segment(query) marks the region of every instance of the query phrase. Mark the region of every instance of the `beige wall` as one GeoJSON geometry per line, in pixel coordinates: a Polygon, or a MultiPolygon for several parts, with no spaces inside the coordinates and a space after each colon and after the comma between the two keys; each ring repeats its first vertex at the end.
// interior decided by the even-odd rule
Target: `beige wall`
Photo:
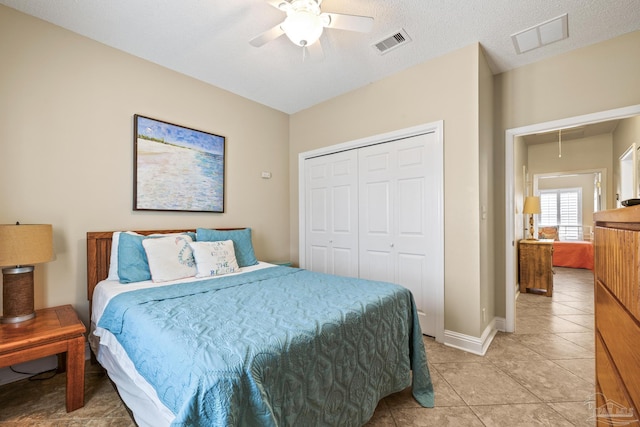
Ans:
{"type": "Polygon", "coordinates": [[[493,106],[494,102],[493,95],[493,76],[484,54],[481,49],[479,59],[479,164],[480,226],[480,234],[479,243],[481,276],[480,281],[480,325],[479,335],[488,326],[494,318],[495,312],[494,302],[495,284],[495,263],[492,255],[495,251],[495,231],[496,219],[493,207],[495,203],[494,199],[496,195],[493,190],[495,181],[495,171],[493,147],[494,143],[493,125],[494,121],[493,106]]]}
{"type": "MultiPolygon", "coordinates": [[[[529,227],[528,220],[528,215],[522,214],[524,207],[524,201],[526,196],[532,195],[532,189],[530,183],[530,176],[528,168],[528,152],[527,147],[522,137],[516,137],[514,140],[514,147],[513,151],[514,157],[514,203],[515,209],[514,216],[515,220],[513,233],[515,242],[528,237],[527,231],[529,227]]],[[[496,270],[499,272],[496,276],[495,296],[507,291],[502,289],[499,284],[504,283],[499,276],[505,270],[496,270]]],[[[504,215],[501,216],[502,221],[497,221],[495,231],[497,236],[505,233],[500,229],[505,227],[504,215]]],[[[519,283],[519,277],[517,268],[514,268],[512,282],[517,288],[519,283]]],[[[497,314],[503,312],[504,308],[497,298],[495,304],[497,314]]],[[[514,266],[518,266],[518,252],[514,250],[512,261],[514,266]]],[[[504,197],[504,190],[501,194],[496,191],[495,203],[499,204],[501,197],[504,197]]],[[[504,171],[503,167],[497,166],[496,170],[504,171]]],[[[499,253],[501,247],[498,243],[496,252],[499,253]]],[[[500,139],[500,135],[496,135],[496,140],[500,139]]],[[[495,259],[497,265],[499,265],[498,259],[495,259]]],[[[497,178],[496,182],[501,182],[497,178]]]]}
{"type": "MultiPolygon", "coordinates": [[[[607,201],[603,200],[603,209],[615,208],[615,200],[613,190],[613,172],[614,164],[612,152],[612,134],[602,134],[589,137],[562,142],[562,157],[558,157],[558,142],[532,145],[528,147],[528,163],[532,181],[535,174],[539,174],[605,169],[605,180],[607,201]]],[[[593,200],[592,194],[583,193],[583,202],[590,198],[591,202],[583,217],[583,224],[590,226],[592,222],[593,200]]],[[[589,187],[593,189],[593,181],[589,187]]]]}
{"type": "Polygon", "coordinates": [[[451,53],[292,115],[290,122],[290,158],[291,248],[292,258],[297,261],[298,248],[298,154],[306,151],[439,120],[444,120],[445,308],[445,329],[479,337],[480,302],[479,181],[480,170],[479,165],[478,118],[479,102],[478,98],[480,47],[476,44],[451,53]]]}
{"type": "MultiPolygon", "coordinates": [[[[494,76],[496,109],[501,112],[496,118],[496,154],[495,163],[502,173],[496,182],[495,191],[504,195],[504,143],[506,130],[523,126],[640,104],[640,31],[619,37],[494,76]]],[[[505,271],[505,241],[504,218],[497,228],[497,242],[504,242],[496,248],[496,271],[505,271]]],[[[504,316],[505,298],[504,275],[497,274],[496,295],[496,313],[504,316]]],[[[495,210],[505,212],[505,197],[497,197],[495,210]]]]}
{"type": "Polygon", "coordinates": [[[254,243],[259,259],[289,259],[288,152],[288,115],[158,66],[5,7],[0,5],[0,190],[0,223],[49,223],[53,225],[56,261],[36,266],[35,308],[72,303],[84,320],[89,319],[86,292],[86,232],[119,229],[149,229],[205,226],[210,227],[251,226],[254,231],[254,243]],[[132,212],[133,138],[133,117],[136,113],[226,136],[226,197],[224,214],[150,212],[132,212]],[[261,171],[272,171],[272,180],[261,179],[261,171]]]}
{"type": "Polygon", "coordinates": [[[559,158],[559,153],[558,142],[554,142],[539,144],[528,145],[528,157],[529,169],[532,174],[573,171],[592,169],[605,168],[609,171],[612,167],[612,134],[602,134],[584,138],[562,141],[562,156],[559,158]]]}
{"type": "MultiPolygon", "coordinates": [[[[527,196],[533,195],[529,168],[528,163],[528,148],[522,137],[516,137],[514,143],[514,188],[515,214],[521,214],[524,208],[524,201],[527,196]]],[[[525,223],[529,222],[521,215],[515,217],[521,219],[515,223],[516,231],[515,235],[517,240],[525,237],[527,226],[525,223]]],[[[501,197],[497,196],[496,201],[501,197]]]]}

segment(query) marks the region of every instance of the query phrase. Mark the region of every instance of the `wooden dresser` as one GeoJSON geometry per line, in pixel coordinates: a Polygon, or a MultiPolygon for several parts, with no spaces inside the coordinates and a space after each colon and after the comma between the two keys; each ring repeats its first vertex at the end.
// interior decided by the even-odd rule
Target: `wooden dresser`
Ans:
{"type": "Polygon", "coordinates": [[[531,289],[544,291],[547,296],[551,297],[553,292],[553,240],[542,239],[540,240],[526,240],[519,240],[519,276],[520,292],[524,293],[531,289]]]}
{"type": "Polygon", "coordinates": [[[624,208],[594,213],[595,229],[594,237],[595,261],[594,270],[595,284],[596,399],[598,425],[638,425],[640,402],[640,206],[624,208]]]}

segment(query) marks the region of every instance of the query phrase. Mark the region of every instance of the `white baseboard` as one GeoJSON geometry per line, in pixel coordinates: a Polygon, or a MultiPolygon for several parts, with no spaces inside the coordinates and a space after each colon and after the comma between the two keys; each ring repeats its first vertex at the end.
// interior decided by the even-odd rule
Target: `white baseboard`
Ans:
{"type": "MultiPolygon", "coordinates": [[[[0,370],[0,386],[13,382],[28,378],[33,375],[42,372],[56,368],[58,360],[56,355],[25,362],[20,364],[12,365],[14,369],[20,372],[26,372],[31,374],[20,374],[13,371],[8,367],[2,368],[0,370]]],[[[91,353],[88,343],[85,343],[85,360],[89,360],[91,353]]]]}
{"type": "Polygon", "coordinates": [[[452,331],[445,330],[444,335],[444,344],[448,346],[479,355],[484,356],[492,341],[498,331],[497,324],[502,322],[502,327],[504,327],[504,319],[494,318],[485,329],[480,338],[467,335],[452,331]]]}

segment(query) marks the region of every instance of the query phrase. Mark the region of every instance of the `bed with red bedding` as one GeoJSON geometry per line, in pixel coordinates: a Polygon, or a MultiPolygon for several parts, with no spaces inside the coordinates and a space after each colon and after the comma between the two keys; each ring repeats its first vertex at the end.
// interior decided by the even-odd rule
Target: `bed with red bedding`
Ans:
{"type": "Polygon", "coordinates": [[[594,257],[593,252],[593,244],[589,241],[554,241],[553,246],[553,265],[560,267],[580,268],[593,270],[594,257]]]}

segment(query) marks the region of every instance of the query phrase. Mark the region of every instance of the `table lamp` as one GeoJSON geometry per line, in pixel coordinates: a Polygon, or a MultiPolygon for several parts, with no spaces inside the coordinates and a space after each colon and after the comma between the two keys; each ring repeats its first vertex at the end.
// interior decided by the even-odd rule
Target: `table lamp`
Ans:
{"type": "Polygon", "coordinates": [[[19,323],[35,317],[34,302],[34,264],[52,261],[53,254],[52,225],[30,224],[21,225],[17,223],[14,225],[0,224],[0,266],[4,267],[2,271],[3,275],[3,312],[0,323],[19,323]]]}
{"type": "Polygon", "coordinates": [[[540,198],[536,196],[527,196],[524,203],[523,214],[530,214],[529,225],[529,240],[538,240],[534,236],[534,221],[533,214],[541,214],[540,202],[540,198]]]}

